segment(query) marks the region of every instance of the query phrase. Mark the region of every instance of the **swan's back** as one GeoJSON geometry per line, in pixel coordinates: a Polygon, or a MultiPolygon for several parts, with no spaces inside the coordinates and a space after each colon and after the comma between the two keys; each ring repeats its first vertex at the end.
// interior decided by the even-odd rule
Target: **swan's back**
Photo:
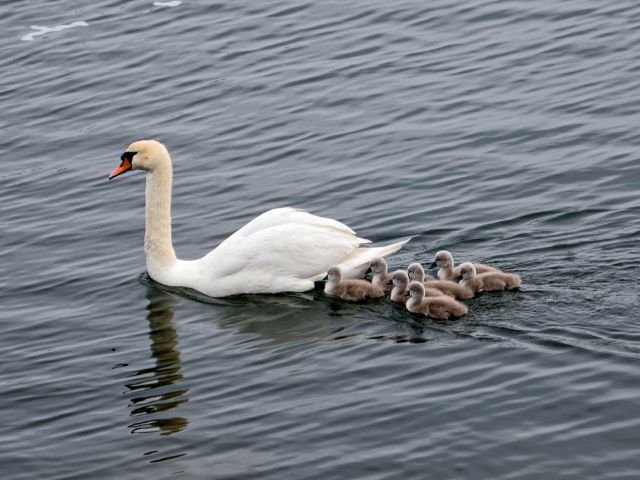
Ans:
{"type": "Polygon", "coordinates": [[[258,216],[235,232],[221,243],[221,246],[229,242],[237,241],[241,238],[247,237],[259,231],[281,225],[310,225],[334,230],[338,233],[354,237],[358,242],[358,244],[370,243],[370,240],[357,237],[355,233],[351,228],[336,220],[311,214],[303,210],[290,207],[283,207],[270,210],[258,216]]]}

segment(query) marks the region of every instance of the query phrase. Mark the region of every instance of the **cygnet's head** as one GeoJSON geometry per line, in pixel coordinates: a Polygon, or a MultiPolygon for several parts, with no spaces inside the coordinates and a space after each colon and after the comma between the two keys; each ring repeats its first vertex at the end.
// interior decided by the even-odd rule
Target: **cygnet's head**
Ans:
{"type": "Polygon", "coordinates": [[[414,281],[422,282],[424,278],[424,270],[420,263],[411,263],[407,268],[407,272],[409,280],[414,281]]]}
{"type": "Polygon", "coordinates": [[[472,263],[466,262],[464,263],[463,263],[459,266],[460,270],[460,274],[459,275],[458,280],[467,279],[471,279],[475,277],[476,275],[476,271],[475,267],[472,263]]]}
{"type": "Polygon", "coordinates": [[[335,284],[337,285],[341,283],[342,277],[341,271],[339,267],[335,266],[332,266],[327,272],[327,282],[330,283],[335,284]]]}
{"type": "Polygon", "coordinates": [[[423,284],[417,281],[411,281],[409,284],[409,293],[410,297],[415,298],[421,299],[425,294],[425,290],[423,284]]]}
{"type": "Polygon", "coordinates": [[[436,252],[434,262],[430,266],[430,268],[448,268],[453,266],[453,258],[450,252],[445,250],[436,252]]]}
{"type": "Polygon", "coordinates": [[[170,168],[170,158],[168,152],[163,144],[154,140],[143,140],[132,143],[121,156],[121,164],[113,170],[109,176],[110,180],[132,169],[140,169],[152,172],[160,165],[170,168]]]}
{"type": "Polygon", "coordinates": [[[386,275],[387,271],[387,263],[383,257],[378,256],[370,260],[370,266],[373,276],[381,274],[386,275]]]}
{"type": "Polygon", "coordinates": [[[398,270],[392,273],[392,282],[393,286],[402,289],[406,290],[409,280],[408,276],[406,272],[402,270],[398,270]]]}

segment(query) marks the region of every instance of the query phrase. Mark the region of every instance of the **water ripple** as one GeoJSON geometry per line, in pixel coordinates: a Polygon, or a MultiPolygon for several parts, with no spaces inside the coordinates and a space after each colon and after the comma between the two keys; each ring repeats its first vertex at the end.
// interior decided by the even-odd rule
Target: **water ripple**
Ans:
{"type": "Polygon", "coordinates": [[[639,6],[629,1],[606,5],[590,0],[559,2],[340,2],[128,2],[114,0],[82,5],[40,1],[11,3],[3,7],[0,141],[4,158],[0,181],[3,242],[0,246],[3,336],[3,396],[7,421],[1,429],[4,474],[14,479],[112,477],[141,478],[423,478],[426,470],[432,478],[635,478],[640,447],[637,413],[640,328],[634,314],[640,304],[635,273],[639,266],[638,137],[639,6]],[[362,307],[327,299],[320,289],[302,294],[209,299],[188,290],[162,288],[144,275],[143,231],[144,179],[135,172],[108,184],[105,178],[131,140],[151,136],[166,143],[174,157],[174,242],[180,257],[197,258],[264,209],[289,204],[345,221],[364,236],[378,242],[412,236],[412,241],[389,262],[396,269],[416,260],[428,265],[437,249],[448,248],[460,259],[482,260],[520,273],[525,283],[521,291],[483,295],[469,302],[470,315],[456,322],[432,322],[385,302],[362,307]]]}

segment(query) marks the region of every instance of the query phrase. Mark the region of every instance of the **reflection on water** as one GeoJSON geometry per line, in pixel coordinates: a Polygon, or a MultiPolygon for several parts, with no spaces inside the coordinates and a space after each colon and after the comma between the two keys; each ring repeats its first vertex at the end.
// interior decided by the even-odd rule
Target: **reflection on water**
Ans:
{"type": "Polygon", "coordinates": [[[440,337],[444,335],[467,336],[467,332],[454,332],[451,327],[457,322],[431,322],[422,316],[408,313],[403,306],[383,301],[356,304],[329,297],[323,293],[323,284],[317,284],[315,289],[309,292],[268,295],[238,295],[222,298],[212,298],[187,288],[166,286],[153,281],[145,271],[138,278],[151,291],[163,293],[173,300],[172,294],[219,307],[231,307],[216,310],[216,326],[242,334],[249,334],[253,338],[247,342],[257,347],[287,345],[291,349],[329,340],[343,340],[347,338],[364,336],[370,340],[417,344],[428,342],[434,337],[440,337]],[[389,328],[382,327],[380,334],[369,335],[370,331],[361,324],[377,317],[382,318],[389,328]],[[333,321],[319,321],[329,316],[333,321]]]}
{"type": "Polygon", "coordinates": [[[173,324],[174,313],[172,309],[176,303],[175,299],[170,295],[152,287],[147,287],[146,297],[149,301],[147,318],[149,325],[149,336],[151,340],[151,354],[155,362],[155,366],[132,372],[125,386],[132,392],[137,392],[137,396],[131,398],[131,416],[139,420],[128,425],[132,433],[141,433],[158,432],[162,435],[169,435],[182,431],[188,424],[187,419],[177,416],[164,416],[165,413],[188,401],[186,397],[189,388],[176,388],[182,378],[180,353],[177,347],[177,332],[173,324]]]}

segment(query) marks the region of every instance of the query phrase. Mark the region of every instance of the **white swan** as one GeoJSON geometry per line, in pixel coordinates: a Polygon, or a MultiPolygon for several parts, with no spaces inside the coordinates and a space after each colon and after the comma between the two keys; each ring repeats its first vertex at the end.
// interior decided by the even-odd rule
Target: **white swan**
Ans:
{"type": "Polygon", "coordinates": [[[164,145],[151,139],[132,143],[121,157],[121,164],[110,173],[110,180],[131,169],[147,170],[144,248],[148,273],[153,280],[165,285],[191,288],[211,297],[220,297],[243,293],[256,293],[299,292],[314,289],[314,282],[323,279],[331,265],[338,265],[346,278],[363,276],[372,258],[391,254],[399,250],[408,240],[376,248],[359,248],[359,245],[370,241],[356,236],[352,229],[336,220],[320,217],[292,208],[280,208],[267,211],[253,220],[226,239],[215,249],[200,259],[192,260],[177,260],[172,244],[171,227],[171,201],[172,167],[170,156],[164,145]]]}

